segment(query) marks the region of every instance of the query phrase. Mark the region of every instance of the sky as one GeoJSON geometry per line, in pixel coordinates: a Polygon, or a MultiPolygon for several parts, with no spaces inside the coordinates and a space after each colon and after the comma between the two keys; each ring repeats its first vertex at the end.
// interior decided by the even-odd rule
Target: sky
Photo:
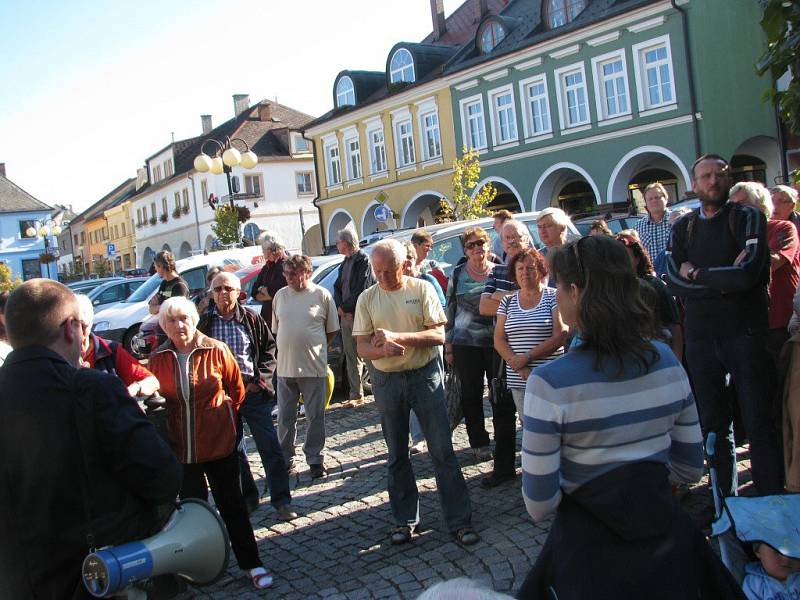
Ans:
{"type": "MultiPolygon", "coordinates": [[[[197,136],[201,131],[200,114],[212,114],[214,127],[233,117],[233,93],[250,94],[251,104],[268,98],[316,117],[331,109],[334,76],[343,69],[383,70],[389,50],[398,41],[420,41],[431,31],[430,0],[250,0],[139,0],[132,2],[100,0],[0,0],[0,83],[0,163],[6,163],[6,177],[45,203],[69,205],[78,213],[132,176],[147,158],[174,140],[197,136]]],[[[444,0],[448,16],[463,0],[444,0]]]]}

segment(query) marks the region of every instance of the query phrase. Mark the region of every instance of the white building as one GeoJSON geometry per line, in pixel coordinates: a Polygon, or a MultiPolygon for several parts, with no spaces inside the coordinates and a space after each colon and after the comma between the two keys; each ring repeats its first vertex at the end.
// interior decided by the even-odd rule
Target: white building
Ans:
{"type": "MultiPolygon", "coordinates": [[[[266,99],[250,107],[247,95],[234,95],[235,117],[213,129],[208,115],[202,116],[203,135],[170,144],[146,160],[147,181],[132,199],[131,215],[135,225],[136,251],[139,266],[148,268],[156,252],[169,249],[178,259],[212,248],[216,239],[213,233],[214,213],[209,203],[209,197],[220,204],[229,202],[226,174],[199,173],[194,169],[193,161],[202,152],[214,157],[217,147],[211,139],[225,143],[226,138],[243,140],[258,157],[258,163],[253,169],[233,168],[232,175],[238,182],[240,191],[234,196],[236,205],[247,207],[251,217],[243,226],[244,237],[252,240],[262,230],[275,231],[282,237],[288,249],[313,253],[321,247],[317,210],[313,203],[316,192],[316,183],[311,145],[298,131],[313,117],[266,99]]],[[[237,149],[244,150],[244,143],[233,141],[237,149]]]]}

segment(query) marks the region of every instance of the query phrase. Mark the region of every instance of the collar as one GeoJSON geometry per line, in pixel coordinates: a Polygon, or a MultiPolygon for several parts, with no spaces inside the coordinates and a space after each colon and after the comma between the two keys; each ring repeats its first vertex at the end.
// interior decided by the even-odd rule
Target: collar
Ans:
{"type": "Polygon", "coordinates": [[[47,347],[43,346],[31,346],[14,350],[9,354],[4,363],[4,367],[14,364],[18,364],[31,361],[45,359],[63,363],[63,364],[71,366],[61,355],[47,347]]]}
{"type": "Polygon", "coordinates": [[[92,345],[94,354],[94,360],[105,358],[112,355],[111,348],[107,341],[93,333],[89,333],[93,343],[92,345]]]}
{"type": "Polygon", "coordinates": [[[651,216],[649,212],[647,214],[647,219],[652,223],[658,225],[662,224],[666,221],[668,223],[669,216],[670,212],[668,208],[667,210],[665,210],[664,214],[661,220],[659,221],[654,220],[652,216],[651,216]]]}
{"type": "MultiPolygon", "coordinates": [[[[191,351],[203,349],[213,349],[215,346],[212,339],[198,331],[196,335],[196,347],[191,351]]],[[[176,354],[178,353],[171,340],[168,337],[165,342],[155,350],[154,354],[159,354],[168,351],[172,352],[176,354]]]]}

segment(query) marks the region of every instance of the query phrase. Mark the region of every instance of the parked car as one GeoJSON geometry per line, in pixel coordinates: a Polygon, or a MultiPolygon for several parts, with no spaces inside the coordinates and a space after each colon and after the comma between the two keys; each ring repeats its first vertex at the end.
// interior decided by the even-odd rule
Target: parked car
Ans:
{"type": "Polygon", "coordinates": [[[125,278],[121,277],[107,277],[105,278],[94,278],[81,280],[72,282],[66,285],[74,292],[77,293],[87,294],[94,289],[108,282],[121,281],[125,278]]]}
{"type": "Polygon", "coordinates": [[[579,232],[584,236],[588,235],[591,224],[595,221],[600,219],[604,219],[614,235],[625,229],[634,229],[643,215],[636,215],[632,216],[627,213],[612,213],[611,216],[596,215],[577,219],[574,223],[579,232]]]}
{"type": "Polygon", "coordinates": [[[121,272],[126,277],[145,277],[149,276],[148,270],[143,268],[134,268],[130,269],[127,269],[121,272]]]}
{"type": "Polygon", "coordinates": [[[96,309],[99,307],[105,307],[111,304],[123,301],[127,298],[147,280],[147,277],[139,277],[137,278],[129,278],[107,282],[89,291],[87,295],[96,309]]]}

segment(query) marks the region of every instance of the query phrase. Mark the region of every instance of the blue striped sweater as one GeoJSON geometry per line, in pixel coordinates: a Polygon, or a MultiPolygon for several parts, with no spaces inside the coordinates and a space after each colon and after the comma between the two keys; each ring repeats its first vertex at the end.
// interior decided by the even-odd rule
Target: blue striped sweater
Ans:
{"type": "Polygon", "coordinates": [[[702,439],[696,408],[686,373],[667,345],[654,341],[661,358],[645,373],[633,359],[627,361],[623,374],[615,377],[616,365],[605,370],[612,372],[596,371],[593,366],[594,352],[580,349],[580,343],[565,356],[535,369],[526,385],[522,450],[523,494],[527,510],[534,520],[542,520],[557,509],[563,491],[569,493],[596,477],[627,463],[641,461],[660,462],[669,467],[671,481],[688,483],[699,480],[703,473],[702,439]]]}

